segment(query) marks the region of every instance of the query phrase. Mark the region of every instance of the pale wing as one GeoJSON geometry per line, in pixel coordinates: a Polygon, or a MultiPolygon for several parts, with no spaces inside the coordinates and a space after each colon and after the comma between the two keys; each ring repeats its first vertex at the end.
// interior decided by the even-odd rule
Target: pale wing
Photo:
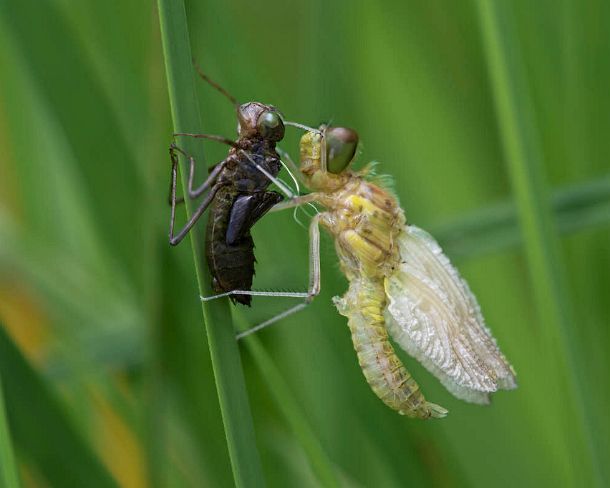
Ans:
{"type": "Polygon", "coordinates": [[[465,282],[443,253],[437,242],[426,232],[414,226],[406,226],[398,238],[401,264],[385,282],[388,305],[386,311],[386,321],[388,330],[397,343],[436,376],[448,390],[458,398],[476,403],[489,403],[489,394],[500,389],[511,389],[516,387],[514,371],[501,352],[486,326],[476,299],[465,282]]]}

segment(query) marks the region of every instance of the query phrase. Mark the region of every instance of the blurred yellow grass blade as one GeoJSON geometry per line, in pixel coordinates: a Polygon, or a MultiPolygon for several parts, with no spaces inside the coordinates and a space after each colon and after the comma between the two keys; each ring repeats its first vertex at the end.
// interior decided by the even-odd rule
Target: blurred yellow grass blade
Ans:
{"type": "Polygon", "coordinates": [[[29,364],[7,334],[4,327],[0,327],[0,371],[3,377],[6,403],[14,439],[19,451],[24,453],[51,486],[82,488],[83,486],[104,488],[117,486],[115,482],[73,425],[60,403],[45,382],[29,364]]]}

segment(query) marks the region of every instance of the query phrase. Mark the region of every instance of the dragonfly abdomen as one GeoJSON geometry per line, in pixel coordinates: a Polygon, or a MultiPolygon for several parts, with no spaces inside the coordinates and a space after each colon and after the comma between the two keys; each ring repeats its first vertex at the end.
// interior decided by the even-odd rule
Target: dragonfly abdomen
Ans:
{"type": "MultiPolygon", "coordinates": [[[[252,285],[255,259],[253,240],[248,230],[236,243],[228,244],[226,237],[231,210],[236,197],[230,189],[223,189],[218,192],[216,200],[213,204],[208,222],[206,236],[206,256],[211,274],[213,278],[213,287],[215,292],[220,293],[235,290],[250,290],[252,285]]],[[[233,295],[230,299],[245,305],[251,305],[251,295],[233,295]]]]}
{"type": "Polygon", "coordinates": [[[417,418],[444,417],[447,411],[441,407],[426,401],[416,382],[398,358],[388,338],[383,315],[386,304],[385,292],[382,282],[365,278],[357,278],[352,280],[348,291],[343,298],[334,300],[339,312],[349,318],[348,322],[359,363],[366,379],[374,392],[386,405],[404,415],[417,418]]]}

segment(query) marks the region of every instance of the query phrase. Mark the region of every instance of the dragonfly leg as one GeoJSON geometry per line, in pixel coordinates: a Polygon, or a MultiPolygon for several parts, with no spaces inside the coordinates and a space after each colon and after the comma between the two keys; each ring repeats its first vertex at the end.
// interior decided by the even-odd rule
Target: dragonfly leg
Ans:
{"type": "Polygon", "coordinates": [[[295,197],[294,193],[284,183],[274,176],[261,166],[244,150],[239,150],[250,162],[253,166],[267,177],[270,181],[274,183],[287,198],[291,199],[295,197]]]}
{"type": "Polygon", "coordinates": [[[216,135],[212,134],[185,133],[174,133],[173,135],[174,137],[181,136],[196,138],[200,138],[205,139],[212,140],[228,145],[232,147],[237,147],[237,143],[234,141],[223,136],[216,135]]]}
{"type": "MultiPolygon", "coordinates": [[[[226,159],[214,165],[205,181],[197,188],[193,190],[195,167],[195,159],[175,144],[173,142],[170,146],[170,156],[172,160],[172,167],[177,166],[177,159],[176,152],[182,154],[189,162],[189,174],[187,191],[190,198],[193,199],[197,198],[203,194],[214,182],[222,170],[226,162],[226,159]]],[[[176,203],[181,203],[177,199],[176,203]]],[[[182,197],[181,201],[185,201],[182,197]]],[[[173,178],[172,180],[172,186],[173,184],[173,178]]]]}
{"type": "Polygon", "coordinates": [[[287,164],[285,166],[288,172],[294,177],[303,183],[303,176],[298,166],[294,161],[288,152],[284,151],[283,149],[276,145],[276,150],[282,159],[282,162],[285,162],[287,164]]]}
{"type": "Polygon", "coordinates": [[[320,130],[303,124],[291,121],[288,121],[284,120],[283,122],[285,126],[290,126],[302,129],[306,131],[315,133],[319,134],[323,133],[320,130]]]}
{"type": "Polygon", "coordinates": [[[173,143],[169,150],[171,165],[170,181],[168,197],[168,203],[173,207],[177,206],[176,205],[184,202],[184,197],[176,197],[176,190],[177,176],[175,179],[174,175],[177,174],[178,161],[178,157],[173,149],[173,143]]]}
{"type": "Polygon", "coordinates": [[[304,302],[298,304],[255,326],[237,334],[236,339],[238,341],[247,336],[257,332],[275,323],[276,322],[296,313],[302,310],[310,304],[310,302],[304,302]]]}
{"type": "MultiPolygon", "coordinates": [[[[286,209],[289,209],[316,201],[318,198],[318,193],[311,193],[307,195],[295,195],[291,190],[287,188],[285,184],[276,178],[254,161],[246,152],[242,151],[243,153],[251,163],[282,191],[288,199],[275,205],[270,211],[275,212],[286,209]]],[[[294,162],[290,159],[291,164],[296,168],[294,162]]],[[[283,151],[279,150],[282,154],[288,154],[283,151]]]]}
{"type": "Polygon", "coordinates": [[[271,325],[276,322],[303,309],[312,302],[315,297],[320,293],[321,274],[320,267],[320,237],[319,224],[320,218],[324,218],[324,214],[318,214],[312,220],[309,227],[309,287],[307,292],[285,292],[263,291],[236,290],[208,297],[201,297],[202,302],[226,296],[242,294],[243,295],[277,297],[302,298],[303,302],[290,308],[271,318],[251,328],[239,333],[236,337],[238,340],[271,325]]]}
{"type": "Polygon", "coordinates": [[[269,297],[294,298],[301,298],[306,299],[310,296],[308,292],[272,291],[254,290],[233,290],[209,296],[200,296],[201,301],[211,301],[220,298],[238,295],[260,296],[269,297]]]}
{"type": "Polygon", "coordinates": [[[316,193],[312,193],[305,195],[297,196],[276,204],[269,212],[275,212],[300,206],[311,203],[317,201],[319,195],[316,193]]]}
{"type": "Polygon", "coordinates": [[[202,215],[213,200],[218,190],[225,185],[219,184],[214,185],[189,220],[181,230],[174,237],[175,211],[176,206],[175,203],[176,184],[177,176],[177,169],[175,165],[172,169],[172,204],[170,222],[170,230],[169,239],[170,245],[175,246],[183,239],[199,218],[202,215]]]}

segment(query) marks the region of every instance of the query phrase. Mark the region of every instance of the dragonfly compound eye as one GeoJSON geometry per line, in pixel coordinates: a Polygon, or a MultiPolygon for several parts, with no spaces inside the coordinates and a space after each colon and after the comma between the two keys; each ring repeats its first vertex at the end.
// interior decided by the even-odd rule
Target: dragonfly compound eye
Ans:
{"type": "Polygon", "coordinates": [[[258,120],[257,125],[259,131],[262,136],[277,141],[281,140],[283,138],[285,129],[279,113],[272,111],[267,111],[262,113],[258,120]]]}
{"type": "Polygon", "coordinates": [[[354,158],[358,143],[358,135],[354,130],[340,127],[333,127],[326,130],[327,170],[331,173],[338,174],[345,170],[350,163],[354,158]]]}

